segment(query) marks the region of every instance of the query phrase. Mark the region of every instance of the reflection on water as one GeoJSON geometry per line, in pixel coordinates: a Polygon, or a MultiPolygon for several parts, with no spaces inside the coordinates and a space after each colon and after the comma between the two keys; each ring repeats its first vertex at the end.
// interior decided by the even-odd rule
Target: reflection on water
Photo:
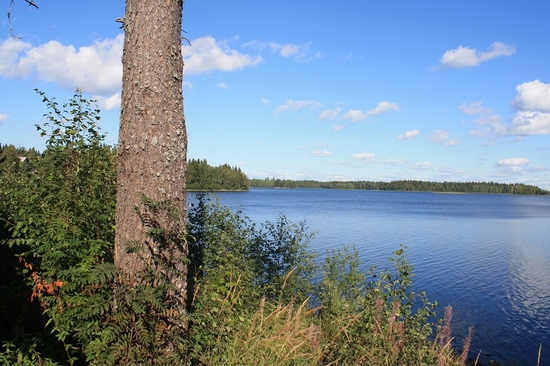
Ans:
{"type": "Polygon", "coordinates": [[[322,257],[326,250],[352,244],[358,249],[366,270],[372,265],[389,267],[387,259],[401,244],[406,245],[408,258],[415,267],[415,287],[427,292],[429,299],[438,301],[442,308],[449,304],[453,306],[453,333],[460,347],[469,326],[474,326],[473,357],[481,349],[485,360],[490,358],[505,361],[515,360],[519,365],[536,365],[539,344],[544,343],[541,365],[550,363],[550,197],[474,194],[458,195],[426,193],[361,191],[256,189],[245,193],[227,192],[217,194],[222,203],[234,209],[243,209],[246,215],[257,222],[272,221],[282,212],[294,222],[305,220],[311,230],[317,233],[312,246],[322,257]]]}

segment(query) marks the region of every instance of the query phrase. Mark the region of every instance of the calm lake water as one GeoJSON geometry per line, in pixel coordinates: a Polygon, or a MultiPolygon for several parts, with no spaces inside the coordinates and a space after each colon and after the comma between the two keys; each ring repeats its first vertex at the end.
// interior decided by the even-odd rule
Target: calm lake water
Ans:
{"type": "Polygon", "coordinates": [[[445,305],[453,305],[453,335],[461,345],[469,326],[475,326],[470,356],[475,358],[478,352],[482,350],[482,360],[493,359],[506,362],[514,361],[519,365],[536,365],[539,346],[542,342],[541,365],[550,365],[550,196],[520,196],[493,194],[442,194],[423,192],[385,192],[381,191],[300,189],[252,189],[248,192],[227,192],[215,193],[222,204],[242,211],[255,222],[275,221],[281,212],[294,222],[306,221],[308,228],[317,235],[311,244],[312,249],[322,255],[329,249],[352,245],[359,251],[365,268],[375,265],[380,268],[390,267],[387,257],[403,243],[408,258],[415,268],[414,289],[427,291],[428,299],[439,302],[441,314],[445,305]]]}

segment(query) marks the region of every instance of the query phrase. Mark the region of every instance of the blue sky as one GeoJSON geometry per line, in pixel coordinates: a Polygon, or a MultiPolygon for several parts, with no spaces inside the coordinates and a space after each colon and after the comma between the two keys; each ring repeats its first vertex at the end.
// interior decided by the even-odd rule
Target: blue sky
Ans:
{"type": "MultiPolygon", "coordinates": [[[[495,1],[329,1],[187,0],[184,5],[184,34],[192,43],[181,46],[185,61],[184,90],[185,110],[189,139],[189,158],[207,159],[212,166],[225,163],[240,167],[249,177],[327,180],[377,180],[415,179],[437,181],[490,181],[533,184],[550,190],[550,21],[550,1],[495,1]]],[[[102,114],[101,128],[108,134],[107,141],[116,144],[118,131],[123,33],[115,19],[124,15],[124,1],[100,0],[94,2],[35,0],[40,9],[31,8],[22,0],[16,0],[11,10],[13,31],[21,40],[11,39],[7,18],[0,19],[0,143],[41,148],[45,145],[33,126],[42,122],[46,107],[33,89],[37,88],[65,102],[78,86],[98,101],[102,114]]]]}

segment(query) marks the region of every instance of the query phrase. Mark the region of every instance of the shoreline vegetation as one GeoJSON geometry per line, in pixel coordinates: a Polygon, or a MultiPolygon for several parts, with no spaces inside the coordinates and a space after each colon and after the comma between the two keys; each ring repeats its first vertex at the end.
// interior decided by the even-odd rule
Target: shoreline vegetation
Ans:
{"type": "MultiPolygon", "coordinates": [[[[201,193],[183,220],[170,201],[158,202],[142,196],[143,213],[137,212],[149,240],[165,245],[173,240],[184,240],[188,249],[186,274],[170,267],[167,276],[159,276],[158,265],[165,265],[161,260],[137,273],[133,283],[129,283],[115,266],[113,248],[115,224],[116,178],[116,148],[105,144],[94,119],[90,119],[89,102],[78,93],[70,103],[71,113],[48,114],[48,124],[36,127],[42,136],[48,137],[46,150],[42,152],[0,144],[0,270],[2,298],[0,302],[0,365],[147,365],[160,364],[183,365],[254,364],[285,365],[386,365],[390,364],[455,366],[480,365],[479,358],[469,358],[472,329],[460,346],[451,335],[452,307],[446,307],[444,319],[437,319],[435,302],[430,302],[423,291],[412,291],[413,267],[407,260],[404,246],[393,252],[387,267],[363,271],[357,249],[347,247],[329,252],[323,262],[317,263],[308,246],[312,236],[304,222],[292,223],[282,214],[274,221],[258,225],[239,212],[233,212],[201,193]],[[179,277],[187,282],[187,311],[184,318],[176,317],[168,301],[176,290],[170,279],[179,277]],[[171,217],[167,227],[160,226],[159,217],[171,217]],[[152,288],[145,279],[154,279],[158,286],[152,288]]],[[[419,190],[447,189],[452,193],[459,187],[467,187],[476,193],[485,187],[492,193],[549,194],[537,187],[491,183],[471,185],[409,181],[393,182],[323,182],[268,179],[250,181],[240,169],[224,165],[212,167],[204,160],[190,160],[188,170],[188,188],[242,190],[255,187],[419,190]]],[[[148,242],[130,241],[126,249],[141,255],[148,242]]]]}
{"type": "Polygon", "coordinates": [[[272,178],[264,179],[250,179],[250,187],[257,188],[310,188],[331,189],[354,190],[410,191],[423,192],[446,193],[487,193],[510,194],[535,195],[550,195],[550,192],[533,185],[529,185],[517,183],[475,182],[437,182],[413,180],[400,180],[387,182],[365,181],[335,181],[323,182],[311,180],[284,180],[272,178]]]}

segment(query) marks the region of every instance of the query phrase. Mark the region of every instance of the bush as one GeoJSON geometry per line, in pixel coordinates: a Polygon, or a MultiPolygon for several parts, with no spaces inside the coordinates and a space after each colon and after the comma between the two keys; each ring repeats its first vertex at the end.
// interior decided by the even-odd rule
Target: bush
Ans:
{"type": "MultiPolygon", "coordinates": [[[[147,262],[146,269],[129,283],[120,276],[113,263],[116,163],[115,148],[105,145],[98,128],[99,112],[77,91],[70,101],[62,106],[39,91],[49,109],[45,125],[36,127],[47,140],[47,149],[24,163],[16,159],[3,159],[0,173],[0,233],[3,276],[0,333],[3,350],[0,354],[0,364],[42,365],[77,364],[106,365],[216,365],[220,364],[319,365],[369,364],[459,365],[466,359],[467,348],[459,358],[450,348],[450,310],[442,326],[430,322],[436,304],[428,302],[424,293],[411,291],[413,267],[408,263],[403,247],[392,254],[393,270],[363,270],[357,252],[347,248],[329,253],[323,263],[315,263],[315,255],[307,248],[312,236],[304,223],[293,224],[282,214],[273,222],[256,225],[241,212],[233,212],[201,193],[189,211],[186,227],[178,220],[171,202],[156,202],[144,197],[137,212],[147,229],[148,239],[164,243],[188,243],[187,274],[178,273],[159,256],[147,262]],[[187,317],[171,310],[175,295],[171,279],[187,275],[187,317]],[[156,217],[175,217],[169,228],[159,227],[156,217]]],[[[129,243],[128,249],[140,252],[145,243],[129,243]]]]}

